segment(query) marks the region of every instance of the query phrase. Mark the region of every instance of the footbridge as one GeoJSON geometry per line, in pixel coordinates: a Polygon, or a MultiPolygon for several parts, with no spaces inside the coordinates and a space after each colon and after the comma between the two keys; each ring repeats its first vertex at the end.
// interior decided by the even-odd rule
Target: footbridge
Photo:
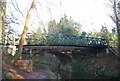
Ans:
{"type": "MultiPolygon", "coordinates": [[[[35,59],[41,54],[46,53],[44,52],[52,53],[57,56],[59,57],[61,55],[65,55],[69,56],[70,59],[73,60],[71,59],[72,55],[77,54],[96,54],[96,55],[102,50],[106,48],[107,48],[108,42],[104,39],[92,37],[75,36],[73,35],[41,35],[43,36],[39,35],[27,35],[26,40],[27,41],[26,45],[23,46],[23,55],[29,56],[28,55],[32,58],[35,59]]],[[[13,39],[16,40],[14,44],[16,44],[17,41],[18,43],[18,39],[13,39]]],[[[16,48],[18,48],[18,45],[16,45],[16,48]]]]}
{"type": "MultiPolygon", "coordinates": [[[[70,35],[40,35],[34,34],[36,35],[27,34],[25,41],[25,45],[23,47],[23,54],[28,52],[28,51],[32,54],[33,57],[41,51],[43,52],[43,51],[55,53],[66,53],[71,54],[69,53],[74,54],[76,53],[80,54],[77,52],[85,53],[89,53],[93,52],[97,54],[98,54],[98,52],[102,49],[107,48],[108,44],[107,40],[101,38],[89,37],[80,36],[70,35]]],[[[15,34],[11,35],[6,35],[5,39],[6,43],[14,44],[16,47],[17,49],[19,44],[20,39],[20,35],[19,37],[15,36],[15,34]]]]}
{"type": "MultiPolygon", "coordinates": [[[[59,69],[62,74],[63,72],[64,77],[62,78],[67,78],[71,76],[66,76],[66,73],[70,73],[71,69],[71,64],[75,62],[74,55],[79,54],[94,56],[99,54],[99,52],[100,52],[106,48],[107,48],[108,43],[105,39],[92,37],[75,36],[73,35],[43,35],[45,36],[37,35],[27,35],[26,40],[26,45],[23,46],[22,56],[25,58],[22,60],[29,60],[29,58],[31,58],[33,62],[33,65],[37,59],[42,55],[46,53],[49,53],[55,55],[60,61],[59,69]]],[[[19,46],[16,42],[20,41],[18,40],[20,39],[14,39],[14,43],[16,47],[16,51],[18,47],[19,46]]]]}

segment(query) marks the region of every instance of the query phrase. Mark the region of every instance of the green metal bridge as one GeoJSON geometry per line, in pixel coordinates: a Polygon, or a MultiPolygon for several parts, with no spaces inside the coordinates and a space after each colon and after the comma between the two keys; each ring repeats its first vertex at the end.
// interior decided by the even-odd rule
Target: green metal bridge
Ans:
{"type": "MultiPolygon", "coordinates": [[[[107,50],[109,45],[106,39],[91,37],[78,36],[70,35],[38,35],[34,34],[36,35],[27,35],[26,37],[25,44],[23,46],[22,55],[23,57],[21,61],[28,60],[26,61],[31,60],[30,63],[32,60],[31,66],[32,64],[37,65],[36,61],[44,54],[47,54],[55,56],[59,59],[59,68],[58,70],[60,74],[61,74],[63,78],[69,78],[71,76],[72,66],[75,61],[76,58],[74,56],[77,54],[79,54],[90,57],[96,56],[94,57],[101,55],[108,54],[108,50],[107,50]],[[70,76],[67,75],[70,74],[70,76]]],[[[7,38],[7,42],[16,45],[8,48],[9,54],[15,55],[16,54],[15,52],[19,49],[17,49],[19,45],[20,35],[19,38],[11,35],[10,38],[8,35],[7,38]],[[14,48],[15,46],[15,50],[14,48]],[[11,51],[12,49],[12,53],[11,51]]],[[[50,68],[52,66],[51,64],[50,68]]]]}
{"type": "MultiPolygon", "coordinates": [[[[59,46],[79,46],[83,47],[81,46],[97,47],[105,47],[109,44],[108,43],[106,39],[91,37],[78,36],[72,35],[40,35],[34,34],[36,35],[28,35],[26,36],[25,45],[43,45],[48,46],[52,45],[59,46]]],[[[15,36],[15,34],[13,35],[9,35],[5,37],[6,44],[8,43],[10,44],[17,45],[19,44],[20,36],[19,37],[15,36]]]]}
{"type": "Polygon", "coordinates": [[[60,46],[58,45],[63,46],[65,45],[66,46],[83,46],[98,47],[106,47],[108,44],[107,40],[101,38],[89,37],[78,36],[70,35],[45,35],[47,36],[43,35],[45,36],[35,35],[30,35],[32,36],[27,36],[27,39],[26,40],[28,41],[28,45],[42,45],[49,46],[51,45],[60,46]]]}

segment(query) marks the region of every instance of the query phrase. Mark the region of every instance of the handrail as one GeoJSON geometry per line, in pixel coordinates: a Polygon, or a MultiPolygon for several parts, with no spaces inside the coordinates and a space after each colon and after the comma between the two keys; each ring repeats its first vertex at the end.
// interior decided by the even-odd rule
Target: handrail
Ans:
{"type": "MultiPolygon", "coordinates": [[[[83,46],[107,46],[108,44],[107,40],[102,38],[88,37],[81,36],[69,35],[40,35],[34,34],[36,35],[27,35],[26,38],[27,44],[32,45],[37,45],[35,44],[40,45],[68,45],[83,46]]],[[[18,40],[16,41],[14,42],[16,42],[20,41],[18,40]]],[[[19,37],[15,38],[18,39],[18,38],[19,37]]]]}
{"type": "Polygon", "coordinates": [[[28,38],[28,41],[31,42],[32,45],[32,43],[37,44],[38,41],[39,44],[52,45],[70,45],[85,46],[106,46],[107,45],[107,41],[104,39],[92,37],[85,37],[81,36],[67,35],[49,35],[45,36],[38,36],[40,37],[34,36],[32,38],[32,36],[28,38]]]}

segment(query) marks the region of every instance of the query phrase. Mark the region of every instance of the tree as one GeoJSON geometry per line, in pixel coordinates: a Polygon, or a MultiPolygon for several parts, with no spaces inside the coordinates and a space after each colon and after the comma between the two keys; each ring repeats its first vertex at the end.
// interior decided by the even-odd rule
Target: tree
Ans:
{"type": "Polygon", "coordinates": [[[69,35],[79,35],[81,30],[81,25],[77,22],[75,22],[72,18],[71,16],[68,20],[68,18],[65,14],[64,17],[60,19],[60,22],[58,23],[57,24],[55,20],[50,21],[48,25],[48,34],[56,34],[69,35]]]}
{"type": "Polygon", "coordinates": [[[107,35],[108,31],[107,27],[103,26],[102,25],[101,34],[102,32],[102,37],[106,39],[108,38],[108,33],[107,35]]]}
{"type": "Polygon", "coordinates": [[[114,22],[116,24],[117,32],[118,36],[117,34],[118,38],[118,54],[120,54],[120,1],[118,0],[110,0],[111,4],[112,2],[113,13],[114,13],[111,17],[110,15],[111,18],[114,22]]]}
{"type": "Polygon", "coordinates": [[[60,21],[58,25],[60,29],[59,34],[68,35],[79,35],[79,30],[80,26],[79,23],[75,22],[70,16],[70,18],[69,20],[65,14],[64,17],[60,19],[60,21]]]}
{"type": "Polygon", "coordinates": [[[41,29],[40,28],[39,26],[36,31],[36,34],[41,35],[42,33],[41,29]]]}
{"type": "Polygon", "coordinates": [[[59,32],[60,28],[58,26],[55,20],[53,18],[53,20],[49,22],[48,27],[48,34],[59,34],[59,32]]]}
{"type": "MultiPolygon", "coordinates": [[[[6,20],[6,16],[5,18],[6,12],[6,4],[7,0],[3,0],[5,1],[0,1],[0,9],[1,7],[0,12],[0,18],[1,16],[0,21],[0,27],[1,25],[0,30],[0,38],[2,38],[2,36],[4,40],[4,35],[5,33],[4,34],[5,26],[6,24],[7,26],[6,20]]],[[[5,42],[3,41],[2,41],[3,43],[5,42]]],[[[2,39],[0,39],[0,40],[1,40],[2,39]]]]}
{"type": "Polygon", "coordinates": [[[22,53],[23,46],[25,39],[28,29],[29,23],[31,16],[31,12],[32,14],[34,7],[35,9],[36,4],[36,0],[33,0],[30,8],[26,17],[26,19],[23,32],[22,31],[22,36],[21,36],[19,45],[17,54],[16,54],[14,59],[13,60],[14,63],[16,63],[19,58],[20,60],[20,56],[22,55],[22,53]]]}
{"type": "Polygon", "coordinates": [[[86,32],[84,30],[81,35],[83,37],[87,36],[86,35],[86,32]]]}

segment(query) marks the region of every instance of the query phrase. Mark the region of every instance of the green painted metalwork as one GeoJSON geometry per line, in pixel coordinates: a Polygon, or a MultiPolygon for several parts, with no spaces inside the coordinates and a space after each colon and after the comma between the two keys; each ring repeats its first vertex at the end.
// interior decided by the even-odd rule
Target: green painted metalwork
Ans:
{"type": "Polygon", "coordinates": [[[107,46],[108,44],[106,40],[105,39],[90,37],[77,36],[71,35],[50,35],[44,36],[46,35],[42,36],[36,35],[31,35],[33,36],[29,36],[28,39],[28,43],[31,45],[64,45],[79,46],[107,46]]]}

